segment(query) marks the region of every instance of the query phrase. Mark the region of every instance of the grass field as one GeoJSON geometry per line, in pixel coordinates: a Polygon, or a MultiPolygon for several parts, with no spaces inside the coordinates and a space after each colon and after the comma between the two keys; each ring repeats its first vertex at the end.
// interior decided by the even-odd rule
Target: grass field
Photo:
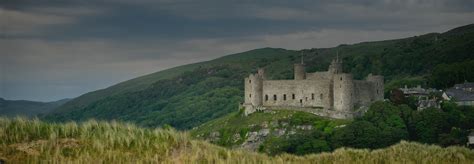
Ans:
{"type": "Polygon", "coordinates": [[[330,153],[325,153],[302,156],[297,156],[285,154],[276,156],[272,156],[240,150],[232,150],[213,145],[199,140],[192,140],[187,132],[179,132],[172,129],[152,129],[140,128],[130,124],[114,122],[105,122],[89,121],[81,123],[72,122],[61,124],[47,123],[36,120],[29,120],[21,118],[9,119],[0,117],[0,159],[8,163],[474,163],[474,151],[460,147],[450,147],[446,148],[407,142],[403,142],[385,149],[373,150],[362,149],[362,150],[342,148],[330,153]]]}

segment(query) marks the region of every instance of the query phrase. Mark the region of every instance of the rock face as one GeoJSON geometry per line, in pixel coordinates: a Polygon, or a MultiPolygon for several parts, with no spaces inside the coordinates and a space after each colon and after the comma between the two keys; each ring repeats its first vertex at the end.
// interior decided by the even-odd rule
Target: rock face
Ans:
{"type": "MultiPolygon", "coordinates": [[[[229,139],[234,148],[244,149],[252,151],[257,151],[262,143],[264,143],[267,138],[272,137],[283,137],[287,138],[299,132],[309,131],[314,129],[312,125],[295,125],[289,126],[291,125],[287,122],[269,121],[265,121],[260,124],[252,124],[248,125],[248,129],[254,129],[243,134],[239,133],[234,133],[229,135],[229,139]]],[[[210,133],[207,137],[203,136],[207,140],[212,143],[216,143],[222,139],[226,135],[216,131],[210,133]]]]}
{"type": "Polygon", "coordinates": [[[259,136],[258,132],[249,132],[248,135],[247,139],[244,142],[240,147],[244,149],[251,150],[255,151],[258,147],[263,141],[263,138],[260,136],[259,136]]]}
{"type": "Polygon", "coordinates": [[[220,140],[220,133],[218,132],[212,132],[209,136],[207,140],[211,142],[218,142],[216,141],[220,140]]]}
{"type": "Polygon", "coordinates": [[[246,138],[238,148],[254,151],[258,150],[259,146],[269,137],[287,137],[291,135],[293,135],[297,133],[296,131],[303,131],[312,130],[314,126],[310,125],[305,125],[289,126],[289,124],[285,122],[278,123],[277,121],[273,121],[269,123],[268,122],[264,122],[259,126],[263,128],[261,130],[248,132],[245,136],[246,136],[246,138]]]}

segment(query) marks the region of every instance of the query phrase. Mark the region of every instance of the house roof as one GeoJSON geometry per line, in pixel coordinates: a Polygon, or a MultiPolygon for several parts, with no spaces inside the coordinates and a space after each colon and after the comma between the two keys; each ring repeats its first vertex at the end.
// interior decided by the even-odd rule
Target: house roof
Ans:
{"type": "Polygon", "coordinates": [[[471,92],[460,89],[452,88],[446,90],[446,94],[450,97],[454,98],[455,101],[474,101],[474,92],[471,92]]]}
{"type": "Polygon", "coordinates": [[[464,83],[460,84],[456,84],[455,83],[454,88],[474,88],[474,83],[470,82],[466,82],[464,83]]]}

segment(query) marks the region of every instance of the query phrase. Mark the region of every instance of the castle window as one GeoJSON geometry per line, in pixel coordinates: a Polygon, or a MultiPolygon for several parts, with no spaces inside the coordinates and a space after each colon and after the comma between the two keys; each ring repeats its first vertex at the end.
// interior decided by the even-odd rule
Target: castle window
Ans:
{"type": "Polygon", "coordinates": [[[321,92],[320,97],[321,101],[323,98],[323,94],[321,92]]]}
{"type": "Polygon", "coordinates": [[[277,95],[273,95],[274,102],[275,101],[277,100],[277,95]]]}
{"type": "Polygon", "coordinates": [[[340,85],[340,88],[342,88],[342,85],[340,85]]]}
{"type": "Polygon", "coordinates": [[[341,82],[342,81],[342,77],[340,77],[341,82]]]}
{"type": "Polygon", "coordinates": [[[286,94],[283,95],[283,100],[286,100],[286,94]]]}
{"type": "Polygon", "coordinates": [[[250,99],[252,95],[250,93],[249,95],[250,99]]]}
{"type": "Polygon", "coordinates": [[[378,89],[376,90],[377,94],[379,94],[379,90],[378,89]]]}
{"type": "Polygon", "coordinates": [[[314,93],[311,94],[312,100],[314,100],[314,93]]]}
{"type": "Polygon", "coordinates": [[[251,83],[251,80],[249,80],[249,83],[251,83]]]}
{"type": "Polygon", "coordinates": [[[268,95],[265,95],[265,101],[268,101],[268,95]]]}
{"type": "Polygon", "coordinates": [[[292,98],[294,101],[295,97],[295,94],[292,94],[292,98]]]}

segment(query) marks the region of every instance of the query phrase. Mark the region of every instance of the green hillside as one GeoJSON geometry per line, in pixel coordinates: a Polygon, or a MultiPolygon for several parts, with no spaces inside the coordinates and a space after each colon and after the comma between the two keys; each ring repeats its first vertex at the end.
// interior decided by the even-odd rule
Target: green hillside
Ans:
{"type": "Polygon", "coordinates": [[[52,102],[40,102],[21,100],[6,100],[2,98],[0,98],[0,116],[6,116],[10,117],[19,116],[33,117],[34,116],[43,115],[48,113],[70,100],[68,99],[64,99],[52,102]]]}
{"type": "Polygon", "coordinates": [[[273,163],[397,163],[474,163],[474,151],[461,147],[453,147],[443,148],[436,146],[405,142],[383,149],[374,150],[342,148],[338,149],[331,153],[326,153],[297,156],[285,154],[272,156],[239,150],[231,150],[210,144],[202,141],[190,139],[187,133],[179,132],[172,129],[149,129],[139,128],[133,125],[114,122],[105,122],[89,121],[77,124],[73,122],[62,124],[45,123],[37,120],[13,119],[0,118],[0,163],[7,163],[273,163]]]}
{"type": "Polygon", "coordinates": [[[134,79],[112,86],[108,88],[83,95],[63,105],[44,119],[52,121],[64,121],[71,120],[80,121],[92,118],[103,120],[116,120],[133,122],[141,126],[154,127],[167,124],[179,129],[188,129],[237,110],[238,103],[242,102],[243,88],[243,78],[254,71],[259,67],[265,68],[269,79],[290,79],[293,75],[293,64],[300,61],[300,53],[304,52],[307,72],[326,70],[329,63],[335,56],[338,51],[344,62],[344,68],[346,72],[353,73],[355,78],[361,79],[371,72],[384,75],[386,79],[386,90],[405,84],[413,85],[418,84],[429,85],[439,88],[448,87],[457,82],[461,82],[465,80],[474,81],[474,34],[474,25],[469,25],[441,33],[434,33],[402,39],[361,43],[350,45],[341,45],[333,48],[313,49],[298,51],[270,48],[259,49],[231,55],[205,62],[181,66],[134,79]]]}

